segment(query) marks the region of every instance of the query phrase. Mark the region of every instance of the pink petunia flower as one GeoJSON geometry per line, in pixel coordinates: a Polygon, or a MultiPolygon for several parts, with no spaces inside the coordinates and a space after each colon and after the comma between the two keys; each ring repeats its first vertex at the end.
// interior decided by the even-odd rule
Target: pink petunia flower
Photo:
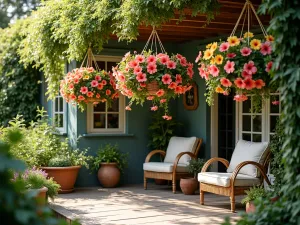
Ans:
{"type": "Polygon", "coordinates": [[[137,82],[146,82],[147,80],[147,78],[145,73],[140,72],[136,75],[136,79],[139,81],[137,82]]]}
{"type": "Polygon", "coordinates": [[[148,95],[147,100],[153,100],[154,98],[154,96],[149,96],[148,95]]]}
{"type": "Polygon", "coordinates": [[[157,111],[158,110],[158,106],[152,106],[151,109],[151,111],[157,111]]]}
{"type": "Polygon", "coordinates": [[[85,100],[85,97],[81,95],[79,95],[78,98],[79,101],[81,101],[85,100]]]}
{"type": "Polygon", "coordinates": [[[197,64],[202,57],[202,52],[200,50],[199,53],[195,60],[195,64],[196,62],[197,64]]]}
{"type": "Polygon", "coordinates": [[[179,60],[183,58],[185,58],[180,54],[176,54],[177,59],[179,59],[179,60]]]}
{"type": "Polygon", "coordinates": [[[248,98],[246,95],[240,94],[242,95],[235,95],[234,98],[235,101],[240,102],[246,101],[248,98]]]}
{"type": "Polygon", "coordinates": [[[251,79],[248,78],[244,80],[245,89],[250,90],[254,88],[255,88],[255,81],[251,79]]]}
{"type": "Polygon", "coordinates": [[[220,45],[219,50],[221,52],[223,52],[228,50],[229,48],[229,43],[228,42],[224,42],[220,45]]]}
{"type": "Polygon", "coordinates": [[[171,75],[170,74],[166,74],[162,76],[162,82],[165,84],[170,84],[172,82],[171,75]]]}
{"type": "Polygon", "coordinates": [[[176,74],[176,82],[177,84],[182,83],[182,76],[180,74],[176,74]]]}
{"type": "Polygon", "coordinates": [[[232,82],[226,78],[221,78],[220,83],[221,81],[221,84],[225,87],[231,87],[232,86],[232,82]]]}
{"type": "Polygon", "coordinates": [[[167,99],[161,99],[160,102],[162,104],[167,102],[167,99]]]}
{"type": "Polygon", "coordinates": [[[230,73],[234,72],[235,68],[234,69],[235,63],[233,62],[231,62],[228,60],[225,65],[224,68],[226,72],[226,73],[230,74],[230,73]]]}
{"type": "Polygon", "coordinates": [[[203,64],[202,63],[201,67],[198,68],[199,72],[199,74],[203,79],[205,77],[206,71],[203,69],[205,69],[205,65],[203,64]]]}
{"type": "Polygon", "coordinates": [[[261,79],[259,79],[255,81],[255,87],[258,89],[260,89],[265,86],[265,82],[261,79]]]}
{"type": "Polygon", "coordinates": [[[97,75],[96,74],[95,79],[96,81],[100,81],[101,80],[101,76],[97,75]]]}
{"type": "Polygon", "coordinates": [[[267,63],[265,71],[268,72],[272,69],[273,63],[272,61],[271,61],[267,63]]]}
{"type": "Polygon", "coordinates": [[[132,110],[130,106],[127,106],[126,105],[125,110],[130,111],[132,110]]]}
{"type": "Polygon", "coordinates": [[[170,60],[167,62],[167,68],[170,69],[175,69],[176,67],[176,63],[174,61],[170,60]]]}
{"type": "Polygon", "coordinates": [[[219,70],[217,66],[213,65],[210,65],[212,66],[209,66],[209,72],[212,76],[217,77],[219,74],[219,70]]]}
{"type": "Polygon", "coordinates": [[[141,72],[142,72],[142,68],[140,66],[136,66],[135,68],[134,66],[134,74],[136,75],[141,72]]]}
{"type": "Polygon", "coordinates": [[[125,76],[123,74],[119,74],[118,76],[118,80],[122,82],[125,82],[125,76]]]}
{"type": "Polygon", "coordinates": [[[252,74],[247,73],[246,71],[242,71],[242,77],[246,78],[244,79],[248,78],[252,79],[252,74]]]}
{"type": "Polygon", "coordinates": [[[172,116],[165,115],[161,117],[164,119],[167,120],[172,120],[172,116]]]}
{"type": "Polygon", "coordinates": [[[229,58],[235,58],[236,56],[236,54],[234,53],[228,53],[227,56],[227,58],[231,59],[229,58]]]}
{"type": "Polygon", "coordinates": [[[97,93],[96,96],[96,98],[100,98],[101,97],[99,93],[97,93]]]}
{"type": "Polygon", "coordinates": [[[72,94],[70,94],[69,97],[69,99],[74,100],[76,99],[76,95],[72,94]]]}
{"type": "Polygon", "coordinates": [[[71,90],[74,89],[74,84],[70,83],[72,84],[69,84],[68,88],[71,90]]]}
{"type": "Polygon", "coordinates": [[[170,89],[175,89],[177,86],[178,85],[174,82],[173,82],[167,87],[170,89]]]}
{"type": "Polygon", "coordinates": [[[237,88],[244,89],[245,87],[244,81],[240,78],[237,78],[234,82],[237,87],[237,88]]]}
{"type": "Polygon", "coordinates": [[[169,57],[167,56],[161,56],[160,61],[162,64],[166,65],[169,60],[169,57]]]}
{"type": "Polygon", "coordinates": [[[226,89],[223,93],[223,95],[228,96],[229,94],[229,93],[226,89]]]}
{"type": "Polygon", "coordinates": [[[111,95],[111,92],[108,88],[106,91],[106,95],[109,95],[107,96],[111,95]]]}
{"type": "Polygon", "coordinates": [[[244,56],[249,56],[251,54],[252,50],[251,49],[247,47],[243,47],[240,51],[243,57],[244,56]]]}
{"type": "Polygon", "coordinates": [[[102,80],[102,82],[100,82],[104,85],[103,86],[107,85],[107,81],[106,80],[102,80]]]}
{"type": "Polygon", "coordinates": [[[81,87],[80,91],[82,94],[86,94],[88,92],[88,88],[86,86],[82,86],[84,87],[81,87]]]}
{"type": "Polygon", "coordinates": [[[174,89],[175,94],[180,94],[184,91],[183,90],[182,86],[176,86],[175,91],[174,89]]]}
{"type": "Polygon", "coordinates": [[[136,60],[140,63],[146,62],[145,61],[145,59],[143,55],[136,55],[135,60],[136,60]]]}
{"type": "Polygon", "coordinates": [[[272,104],[275,105],[279,105],[280,102],[278,101],[272,101],[272,104]]]}
{"type": "Polygon", "coordinates": [[[98,81],[97,80],[93,80],[92,82],[91,80],[91,86],[93,87],[97,87],[98,85],[98,81]]]}
{"type": "Polygon", "coordinates": [[[261,48],[260,51],[262,55],[270,55],[272,51],[272,48],[270,42],[266,41],[266,42],[261,44],[261,48]]]}
{"type": "Polygon", "coordinates": [[[88,91],[87,94],[88,97],[93,97],[94,95],[94,93],[90,91],[88,91]]]}
{"type": "Polygon", "coordinates": [[[156,63],[156,57],[154,55],[150,55],[149,57],[148,55],[147,62],[150,63],[156,63]]]}
{"type": "Polygon", "coordinates": [[[139,62],[137,60],[133,60],[129,62],[128,66],[131,68],[133,68],[139,65],[139,62]]]}
{"type": "Polygon", "coordinates": [[[77,84],[79,83],[79,79],[78,78],[74,78],[74,83],[77,84]]]}
{"type": "Polygon", "coordinates": [[[102,90],[103,89],[103,85],[104,84],[100,83],[97,85],[97,89],[102,90]]]}
{"type": "Polygon", "coordinates": [[[251,75],[256,73],[257,72],[257,68],[256,68],[254,63],[253,61],[249,61],[249,62],[244,64],[243,70],[247,72],[248,74],[252,74],[251,75]]]}
{"type": "Polygon", "coordinates": [[[147,67],[147,72],[151,74],[158,72],[157,71],[157,65],[154,63],[149,63],[147,67]]]}
{"type": "Polygon", "coordinates": [[[193,78],[194,72],[192,68],[190,67],[188,67],[187,72],[187,73],[191,80],[193,78]]]}
{"type": "Polygon", "coordinates": [[[146,87],[146,83],[140,83],[141,88],[142,87],[146,87]]]}
{"type": "Polygon", "coordinates": [[[156,93],[157,96],[160,97],[164,95],[165,93],[163,89],[159,89],[156,93]]]}
{"type": "Polygon", "coordinates": [[[180,60],[180,64],[183,66],[187,66],[187,61],[185,57],[182,57],[180,60]]]}

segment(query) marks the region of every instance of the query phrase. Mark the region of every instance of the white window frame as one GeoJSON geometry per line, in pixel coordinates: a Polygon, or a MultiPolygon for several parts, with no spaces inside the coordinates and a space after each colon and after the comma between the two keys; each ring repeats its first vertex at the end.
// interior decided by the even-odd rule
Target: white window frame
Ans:
{"type": "Polygon", "coordinates": [[[52,121],[53,127],[54,125],[56,129],[60,134],[66,133],[67,129],[67,114],[66,112],[67,108],[67,104],[65,100],[61,95],[57,95],[53,101],[52,102],[52,121]],[[55,120],[55,115],[59,115],[57,114],[62,114],[63,116],[63,127],[56,127],[55,120]],[[55,104],[57,100],[58,100],[58,109],[60,109],[60,101],[58,99],[61,98],[63,99],[63,111],[61,112],[56,112],[55,109],[55,104]]]}
{"type": "MultiPolygon", "coordinates": [[[[119,117],[119,128],[94,128],[93,124],[94,120],[94,107],[92,103],[88,104],[87,109],[87,131],[88,133],[109,134],[123,134],[125,133],[126,123],[125,102],[125,96],[121,95],[119,97],[119,113],[118,111],[119,117]]],[[[107,62],[120,62],[123,58],[119,56],[95,55],[95,60],[98,61],[104,61],[105,63],[105,69],[107,72],[107,62]]],[[[107,109],[108,107],[106,103],[106,113],[105,111],[106,119],[106,127],[107,125],[107,109]]]]}
{"type": "MultiPolygon", "coordinates": [[[[253,132],[252,129],[253,124],[251,119],[251,131],[247,132],[243,131],[242,129],[243,119],[243,115],[248,115],[253,116],[254,114],[250,112],[248,113],[243,113],[243,102],[237,102],[236,113],[236,122],[237,120],[236,127],[236,141],[244,138],[242,138],[243,133],[248,133],[252,135],[253,134],[257,133],[262,135],[261,142],[265,141],[269,142],[270,140],[270,135],[275,134],[271,132],[270,131],[270,116],[280,116],[281,112],[281,108],[280,101],[279,102],[279,113],[270,113],[270,108],[271,98],[267,98],[262,104],[262,109],[261,113],[258,114],[262,116],[262,128],[261,132],[253,132]]],[[[272,93],[271,96],[277,95],[278,96],[281,94],[277,93],[272,93]]]]}

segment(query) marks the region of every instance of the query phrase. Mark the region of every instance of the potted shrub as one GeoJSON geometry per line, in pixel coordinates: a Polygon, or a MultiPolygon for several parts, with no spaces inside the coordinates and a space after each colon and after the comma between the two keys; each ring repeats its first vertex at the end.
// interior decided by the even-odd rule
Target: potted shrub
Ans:
{"type": "Polygon", "coordinates": [[[31,168],[33,169],[28,169],[23,172],[25,173],[20,174],[15,172],[13,181],[16,182],[23,182],[26,188],[31,191],[37,192],[36,199],[38,203],[39,204],[44,205],[46,202],[48,197],[53,200],[55,196],[57,196],[60,185],[51,178],[47,178],[47,174],[45,171],[35,168],[31,168]]]}
{"type": "Polygon", "coordinates": [[[245,191],[247,195],[241,202],[242,204],[246,204],[246,211],[247,213],[251,213],[255,212],[255,208],[254,201],[259,198],[263,198],[267,197],[267,193],[265,189],[264,188],[259,186],[260,187],[253,187],[246,191],[245,191]]]}
{"type": "Polygon", "coordinates": [[[181,178],[180,181],[180,185],[182,192],[186,195],[190,195],[194,194],[198,187],[199,183],[197,179],[197,176],[200,171],[201,173],[202,168],[204,165],[206,161],[203,159],[197,158],[199,159],[191,159],[189,163],[188,168],[189,173],[193,175],[193,177],[187,178],[181,178]]]}
{"type": "Polygon", "coordinates": [[[92,165],[94,170],[98,171],[97,176],[98,174],[98,179],[102,186],[108,188],[115,187],[119,183],[121,172],[122,174],[123,170],[127,165],[127,161],[128,153],[126,154],[120,152],[117,145],[106,144],[105,146],[101,147],[100,148],[93,160],[93,164],[92,165]]]}

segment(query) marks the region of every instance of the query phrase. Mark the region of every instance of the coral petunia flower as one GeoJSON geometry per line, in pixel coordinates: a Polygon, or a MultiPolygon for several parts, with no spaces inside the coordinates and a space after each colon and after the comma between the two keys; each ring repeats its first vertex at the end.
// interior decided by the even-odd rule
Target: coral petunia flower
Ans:
{"type": "Polygon", "coordinates": [[[169,57],[167,56],[164,56],[160,57],[160,62],[165,65],[166,65],[169,60],[169,57]]]}
{"type": "Polygon", "coordinates": [[[100,83],[97,85],[97,89],[102,90],[103,89],[103,85],[104,84],[100,83]]]}
{"type": "Polygon", "coordinates": [[[182,76],[180,74],[176,74],[176,82],[177,84],[182,83],[182,76]]]}
{"type": "Polygon", "coordinates": [[[160,97],[164,95],[165,93],[163,89],[159,89],[156,93],[157,96],[160,97]]]}
{"type": "Polygon", "coordinates": [[[102,80],[102,82],[101,82],[104,86],[107,85],[107,81],[106,80],[102,80]]]}
{"type": "Polygon", "coordinates": [[[251,54],[252,50],[251,49],[247,47],[243,47],[240,51],[243,57],[244,56],[249,56],[251,54]]]}
{"type": "Polygon", "coordinates": [[[139,72],[136,76],[136,80],[138,80],[138,82],[146,82],[147,80],[146,74],[141,72],[139,72]]]}
{"type": "Polygon", "coordinates": [[[252,39],[254,40],[251,40],[250,44],[251,48],[255,50],[259,50],[261,46],[261,41],[257,39],[252,39]]]}
{"type": "Polygon", "coordinates": [[[244,64],[243,70],[249,74],[251,74],[251,75],[256,73],[257,72],[257,68],[256,68],[254,63],[253,61],[249,61],[249,62],[244,64]]]}
{"type": "Polygon", "coordinates": [[[85,100],[85,97],[81,95],[79,95],[78,98],[79,101],[81,101],[85,100]]]}
{"type": "Polygon", "coordinates": [[[172,116],[165,115],[161,117],[164,119],[167,120],[172,120],[172,116]]]}
{"type": "Polygon", "coordinates": [[[268,72],[272,69],[273,63],[271,60],[269,63],[268,61],[268,65],[267,63],[265,71],[268,72]]]}
{"type": "Polygon", "coordinates": [[[142,87],[146,87],[146,83],[140,83],[141,88],[142,87]]]}
{"type": "Polygon", "coordinates": [[[167,99],[161,99],[160,102],[162,104],[167,102],[167,99]]]}
{"type": "Polygon", "coordinates": [[[224,68],[225,71],[227,71],[225,72],[229,74],[234,72],[235,68],[234,69],[235,63],[228,60],[225,65],[224,68]]]}
{"type": "Polygon", "coordinates": [[[126,105],[125,110],[130,111],[132,110],[130,106],[127,106],[126,105]]]}
{"type": "Polygon", "coordinates": [[[192,68],[190,66],[187,70],[187,73],[191,80],[193,78],[194,72],[192,68]]]}
{"type": "Polygon", "coordinates": [[[234,100],[238,102],[242,102],[248,100],[248,97],[246,95],[240,94],[242,95],[236,95],[234,96],[234,100]]]}
{"type": "Polygon", "coordinates": [[[170,84],[172,82],[171,75],[170,74],[166,74],[162,76],[162,82],[165,84],[170,84]]]}
{"type": "Polygon", "coordinates": [[[176,63],[174,61],[170,60],[167,62],[167,68],[170,69],[175,69],[176,67],[176,63]]]}
{"type": "Polygon", "coordinates": [[[72,84],[69,84],[68,88],[71,90],[75,89],[74,88],[74,84],[70,83],[72,84]]]}
{"type": "Polygon", "coordinates": [[[247,73],[246,71],[242,71],[242,77],[246,78],[244,79],[248,78],[252,79],[252,74],[247,73]]]}
{"type": "Polygon", "coordinates": [[[265,86],[265,82],[261,79],[259,79],[255,81],[255,87],[258,89],[260,89],[265,86]]]}
{"type": "Polygon", "coordinates": [[[93,80],[91,83],[92,88],[93,87],[97,87],[98,85],[98,81],[97,80],[93,80]]]}
{"type": "Polygon", "coordinates": [[[106,91],[106,95],[109,95],[107,96],[111,95],[111,92],[108,88],[106,91]]]}
{"type": "Polygon", "coordinates": [[[150,63],[156,63],[156,57],[154,55],[150,55],[149,57],[148,55],[147,62],[150,63]]]}
{"type": "Polygon", "coordinates": [[[129,68],[133,68],[139,65],[139,62],[137,60],[133,60],[128,63],[129,68]]]}
{"type": "Polygon", "coordinates": [[[209,72],[212,76],[217,77],[219,74],[219,70],[217,66],[213,65],[210,65],[212,66],[209,66],[209,72]]]}
{"type": "Polygon", "coordinates": [[[228,42],[224,42],[220,45],[219,50],[220,52],[224,52],[228,50],[229,48],[229,43],[228,42]]]}
{"type": "Polygon", "coordinates": [[[94,93],[90,91],[88,91],[87,94],[88,97],[93,97],[94,95],[94,93]]]}
{"type": "Polygon", "coordinates": [[[143,55],[136,55],[135,58],[135,60],[139,62],[140,63],[141,63],[145,62],[145,59],[143,55]]]}
{"type": "Polygon", "coordinates": [[[157,65],[154,63],[149,63],[147,67],[147,72],[150,74],[156,73],[157,71],[157,65]]]}
{"type": "Polygon", "coordinates": [[[255,88],[255,81],[249,78],[248,78],[244,80],[245,89],[250,90],[254,88],[255,88]]]}
{"type": "Polygon", "coordinates": [[[232,82],[226,78],[222,78],[220,79],[221,85],[223,85],[225,87],[231,87],[232,86],[232,82]]]}
{"type": "Polygon", "coordinates": [[[158,110],[158,106],[152,106],[151,109],[151,111],[157,111],[158,110]]]}
{"type": "Polygon", "coordinates": [[[167,87],[170,89],[175,89],[177,86],[178,85],[174,82],[173,82],[167,87]]]}
{"type": "Polygon", "coordinates": [[[246,88],[245,87],[244,81],[240,78],[237,78],[234,82],[237,87],[237,88],[242,89],[246,88]]]}
{"type": "Polygon", "coordinates": [[[238,38],[235,36],[230,36],[232,37],[228,37],[227,42],[228,42],[230,46],[236,46],[240,44],[240,42],[239,38],[238,38]]]}
{"type": "Polygon", "coordinates": [[[86,94],[88,92],[88,88],[85,86],[84,86],[80,88],[80,92],[83,94],[86,94]]]}
{"type": "Polygon", "coordinates": [[[149,96],[148,95],[147,100],[153,100],[154,98],[154,96],[149,96]]]}
{"type": "Polygon", "coordinates": [[[101,80],[101,76],[97,75],[96,74],[95,79],[96,81],[100,81],[101,80]]]}

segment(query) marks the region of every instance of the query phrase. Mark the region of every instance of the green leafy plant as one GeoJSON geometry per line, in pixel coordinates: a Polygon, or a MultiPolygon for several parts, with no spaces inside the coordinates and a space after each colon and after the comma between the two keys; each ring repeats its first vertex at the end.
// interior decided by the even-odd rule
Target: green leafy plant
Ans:
{"type": "Polygon", "coordinates": [[[118,145],[116,145],[106,144],[105,146],[101,146],[99,150],[93,160],[92,167],[92,169],[97,171],[101,165],[101,163],[117,163],[117,165],[120,171],[123,172],[124,168],[128,167],[127,166],[128,153],[121,153],[119,150],[118,145]]]}
{"type": "Polygon", "coordinates": [[[253,201],[260,198],[264,198],[267,197],[267,193],[265,189],[262,187],[251,187],[250,190],[247,190],[245,191],[247,195],[246,197],[242,199],[241,203],[244,204],[248,203],[249,202],[253,201]]]}
{"type": "Polygon", "coordinates": [[[206,161],[205,159],[201,159],[201,158],[194,159],[192,158],[189,162],[188,169],[189,173],[193,174],[194,178],[196,178],[198,173],[200,173],[206,161]]]}
{"type": "Polygon", "coordinates": [[[50,160],[48,166],[51,167],[67,167],[72,166],[71,160],[69,158],[65,157],[56,157],[51,159],[50,160]]]}
{"type": "Polygon", "coordinates": [[[177,127],[181,125],[181,124],[174,119],[170,120],[166,120],[162,118],[163,112],[161,111],[156,111],[152,117],[152,121],[148,129],[149,131],[150,143],[149,141],[148,147],[151,147],[152,149],[165,150],[166,150],[170,139],[174,134],[177,127]]]}

